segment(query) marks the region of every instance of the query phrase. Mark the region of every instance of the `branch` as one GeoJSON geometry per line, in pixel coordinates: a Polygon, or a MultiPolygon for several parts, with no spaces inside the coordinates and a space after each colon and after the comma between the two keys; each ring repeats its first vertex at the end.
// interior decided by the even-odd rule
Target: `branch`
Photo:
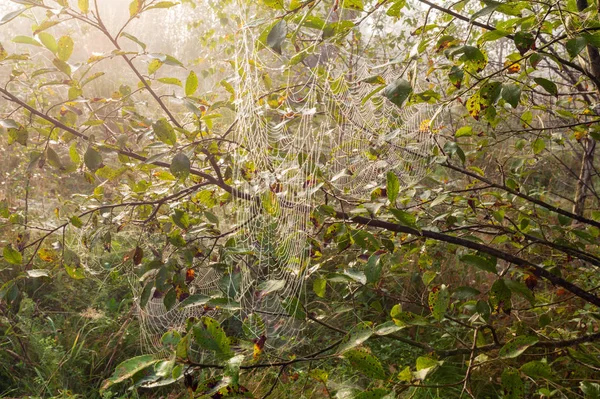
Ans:
{"type": "MultiPolygon", "coordinates": [[[[476,26],[480,27],[489,31],[493,31],[497,30],[494,26],[482,23],[460,14],[447,8],[438,5],[428,0],[416,0],[421,3],[425,4],[432,8],[442,12],[455,18],[476,26]]],[[[593,82],[596,87],[600,90],[600,80],[590,72],[582,67],[559,56],[554,52],[551,56],[563,65],[575,70],[584,75],[593,82]]],[[[566,35],[561,35],[553,41],[557,41],[566,38],[566,35]]],[[[514,35],[507,35],[506,37],[510,39],[514,39],[514,35]]],[[[542,54],[549,54],[544,52],[538,52],[542,54]]]]}
{"type": "Polygon", "coordinates": [[[482,252],[515,265],[521,269],[563,288],[588,302],[600,307],[600,298],[597,296],[566,280],[531,262],[513,255],[483,244],[466,239],[445,234],[429,230],[419,230],[401,225],[377,219],[372,219],[359,216],[352,216],[342,212],[336,211],[335,216],[339,219],[352,221],[356,223],[384,229],[390,231],[415,235],[433,239],[437,241],[441,241],[482,252]]]}
{"type": "Polygon", "coordinates": [[[531,196],[510,188],[502,184],[495,183],[488,179],[473,172],[461,168],[446,162],[441,165],[445,167],[476,179],[487,184],[492,187],[500,189],[521,198],[547,209],[554,212],[568,217],[586,224],[600,228],[600,222],[575,214],[552,205],[531,196]]]}
{"type": "MultiPolygon", "coordinates": [[[[576,338],[568,340],[554,341],[540,341],[530,347],[553,349],[565,348],[580,345],[580,344],[592,342],[600,340],[600,333],[593,333],[595,334],[586,335],[576,338]]],[[[458,348],[451,350],[436,351],[437,354],[442,357],[448,357],[458,355],[470,354],[472,350],[471,348],[458,348]]],[[[475,352],[480,352],[497,349],[505,345],[505,343],[495,343],[493,344],[486,345],[475,348],[475,352]]]]}

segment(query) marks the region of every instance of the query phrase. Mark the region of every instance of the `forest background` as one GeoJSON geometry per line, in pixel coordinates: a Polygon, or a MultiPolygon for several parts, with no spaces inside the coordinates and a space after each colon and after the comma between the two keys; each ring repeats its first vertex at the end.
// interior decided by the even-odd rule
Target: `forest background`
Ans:
{"type": "Polygon", "coordinates": [[[599,319],[600,214],[596,141],[599,137],[600,41],[599,3],[589,0],[526,1],[330,0],[197,1],[11,0],[0,3],[0,176],[0,396],[5,397],[329,397],[333,398],[456,397],[497,398],[600,397],[599,319]],[[411,161],[380,171],[376,165],[395,152],[367,140],[346,166],[337,168],[334,146],[314,158],[303,148],[258,147],[266,162],[252,162],[256,120],[315,141],[328,131],[356,130],[341,101],[328,109],[326,97],[345,99],[345,84],[369,88],[354,107],[388,111],[389,119],[365,118],[389,144],[400,120],[411,120],[420,153],[411,161]],[[291,205],[278,181],[256,184],[273,168],[291,161],[305,178],[294,186],[311,194],[308,206],[291,205]],[[268,230],[288,216],[291,208],[302,238],[295,271],[268,230]],[[359,161],[375,172],[368,185],[349,193],[361,171],[351,166],[359,161]],[[325,73],[314,57],[335,57],[342,72],[335,76],[325,73]],[[354,80],[353,60],[366,59],[369,76],[354,80]],[[240,32],[250,32],[252,52],[240,54],[240,32]],[[264,266],[284,271],[277,278],[256,268],[264,266]],[[211,285],[199,285],[197,276],[216,276],[211,285]],[[243,86],[254,75],[261,86],[243,86]],[[235,215],[248,211],[248,223],[235,215]]]}

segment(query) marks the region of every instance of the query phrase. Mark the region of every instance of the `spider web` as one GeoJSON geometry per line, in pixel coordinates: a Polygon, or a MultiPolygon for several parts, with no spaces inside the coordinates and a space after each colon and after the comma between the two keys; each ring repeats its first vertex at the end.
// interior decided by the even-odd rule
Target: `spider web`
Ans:
{"type": "MultiPolygon", "coordinates": [[[[353,56],[327,43],[306,48],[301,62],[291,63],[285,52],[275,51],[265,43],[264,22],[257,22],[255,16],[261,14],[261,6],[238,1],[237,14],[239,28],[235,34],[236,45],[232,83],[236,118],[233,139],[239,144],[230,155],[233,166],[231,181],[236,193],[229,207],[235,234],[235,251],[222,257],[230,265],[227,272],[231,302],[239,306],[238,319],[244,323],[244,332],[254,338],[267,337],[266,345],[281,351],[301,343],[300,332],[304,327],[304,285],[311,260],[310,217],[320,189],[327,182],[341,195],[363,200],[384,183],[386,174],[390,170],[398,176],[402,190],[415,185],[427,175],[432,163],[432,150],[444,125],[444,112],[441,106],[423,103],[399,107],[384,96],[381,89],[404,76],[396,64],[377,68],[385,61],[353,56]],[[273,87],[272,82],[286,82],[282,87],[273,87]]],[[[147,346],[152,352],[161,351],[160,335],[170,329],[183,331],[187,318],[206,315],[203,306],[176,307],[168,312],[160,298],[153,298],[143,307],[137,306],[147,346]]],[[[194,282],[197,292],[210,294],[219,288],[220,274],[204,267],[194,282]]],[[[344,21],[343,11],[327,10],[325,21],[344,21]]],[[[321,28],[305,39],[320,42],[325,31],[321,28]]],[[[293,33],[300,28],[295,22],[289,22],[283,28],[293,33]]]]}

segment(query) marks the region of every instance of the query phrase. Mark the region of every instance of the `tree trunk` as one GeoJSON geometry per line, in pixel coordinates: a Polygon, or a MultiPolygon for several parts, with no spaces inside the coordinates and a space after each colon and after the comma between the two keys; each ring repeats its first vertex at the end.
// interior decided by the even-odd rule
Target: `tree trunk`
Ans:
{"type": "MultiPolygon", "coordinates": [[[[588,195],[588,191],[592,184],[593,166],[596,143],[594,139],[587,137],[582,140],[584,152],[582,158],[581,167],[574,200],[573,212],[577,215],[582,216],[584,212],[586,199],[588,195]]],[[[600,77],[600,54],[597,48],[588,44],[587,49],[589,61],[589,67],[592,74],[596,77],[600,77]]],[[[577,0],[577,7],[580,12],[586,9],[589,5],[587,0],[577,0]]]]}

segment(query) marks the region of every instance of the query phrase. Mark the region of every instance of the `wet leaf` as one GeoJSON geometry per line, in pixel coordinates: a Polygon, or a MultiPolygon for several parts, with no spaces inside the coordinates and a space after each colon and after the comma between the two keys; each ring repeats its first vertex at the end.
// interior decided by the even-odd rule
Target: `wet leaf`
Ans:
{"type": "Polygon", "coordinates": [[[116,384],[123,382],[133,377],[136,373],[153,365],[160,360],[155,359],[154,355],[143,355],[129,359],[119,364],[110,378],[104,381],[100,390],[105,390],[116,384]]]}
{"type": "Polygon", "coordinates": [[[519,336],[507,343],[500,349],[499,353],[499,357],[505,359],[510,358],[514,358],[519,356],[523,353],[531,346],[536,344],[540,340],[534,336],[519,336]]]}
{"type": "Polygon", "coordinates": [[[386,375],[379,359],[364,349],[352,349],[345,352],[343,355],[350,363],[352,367],[368,377],[381,380],[385,379],[386,375]]]}
{"type": "Polygon", "coordinates": [[[286,281],[284,280],[270,280],[260,284],[257,288],[258,294],[261,298],[273,292],[279,291],[285,287],[286,281]]]}
{"type": "Polygon", "coordinates": [[[369,325],[365,323],[361,323],[352,328],[352,330],[344,337],[342,342],[336,351],[341,354],[355,348],[363,343],[369,339],[374,333],[373,328],[369,325]]]}
{"type": "Polygon", "coordinates": [[[411,84],[407,80],[400,78],[386,86],[382,93],[384,97],[385,97],[397,106],[401,108],[403,104],[408,98],[413,91],[411,84]]]}
{"type": "Polygon", "coordinates": [[[282,53],[282,45],[286,37],[287,33],[287,24],[285,20],[281,19],[278,23],[273,26],[267,37],[267,45],[277,53],[280,54],[282,53]]]}

